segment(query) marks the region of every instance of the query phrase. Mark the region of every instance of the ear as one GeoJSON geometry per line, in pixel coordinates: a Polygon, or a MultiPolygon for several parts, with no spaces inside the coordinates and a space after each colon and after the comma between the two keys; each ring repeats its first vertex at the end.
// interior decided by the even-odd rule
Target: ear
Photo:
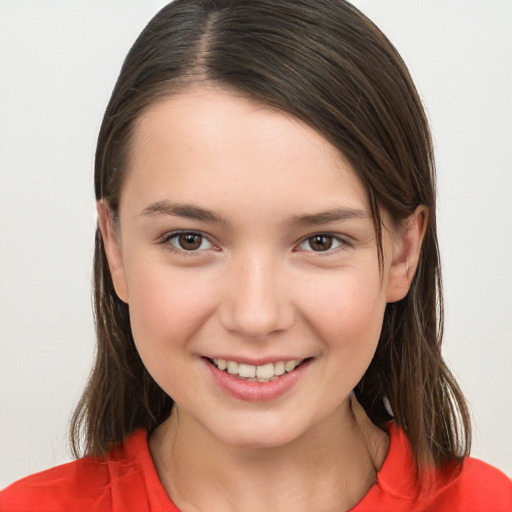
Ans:
{"type": "Polygon", "coordinates": [[[112,279],[116,293],[123,302],[128,303],[128,290],[122,253],[119,241],[119,235],[116,231],[112,212],[107,202],[102,200],[97,202],[98,224],[100,229],[112,279]]]}
{"type": "Polygon", "coordinates": [[[407,294],[414,276],[417,268],[422,244],[427,225],[428,213],[428,207],[421,205],[416,208],[413,214],[405,220],[404,230],[394,235],[391,265],[389,270],[386,297],[387,302],[395,302],[404,298],[407,294]]]}

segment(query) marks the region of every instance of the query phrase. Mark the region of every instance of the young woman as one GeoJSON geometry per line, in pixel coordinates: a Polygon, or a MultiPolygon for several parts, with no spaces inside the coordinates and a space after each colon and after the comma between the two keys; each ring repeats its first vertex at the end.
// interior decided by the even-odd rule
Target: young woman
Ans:
{"type": "Polygon", "coordinates": [[[95,254],[95,298],[98,350],[91,378],[73,418],[72,437],[79,460],[23,479],[0,493],[1,511],[247,511],[512,510],[512,483],[502,472],[469,457],[470,423],[464,398],[441,357],[442,300],[436,230],[433,156],[428,126],[416,91],[403,62],[382,33],[354,7],[340,0],[175,0],[151,21],[128,54],[104,118],[97,146],[95,185],[99,218],[95,254]]]}

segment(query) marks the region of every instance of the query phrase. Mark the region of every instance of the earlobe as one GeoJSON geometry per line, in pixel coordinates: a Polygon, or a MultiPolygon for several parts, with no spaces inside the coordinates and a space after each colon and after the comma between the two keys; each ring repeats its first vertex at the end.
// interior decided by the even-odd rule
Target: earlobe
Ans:
{"type": "Polygon", "coordinates": [[[119,236],[116,232],[114,221],[110,207],[105,201],[97,201],[98,225],[100,229],[112,279],[116,293],[123,302],[128,303],[128,291],[122,253],[119,241],[119,236]]]}
{"type": "Polygon", "coordinates": [[[397,236],[401,237],[394,241],[391,265],[389,271],[386,295],[386,299],[388,303],[398,301],[404,298],[407,294],[416,271],[418,264],[423,240],[427,226],[428,218],[428,208],[420,204],[416,209],[413,214],[406,219],[404,232],[397,236]]]}

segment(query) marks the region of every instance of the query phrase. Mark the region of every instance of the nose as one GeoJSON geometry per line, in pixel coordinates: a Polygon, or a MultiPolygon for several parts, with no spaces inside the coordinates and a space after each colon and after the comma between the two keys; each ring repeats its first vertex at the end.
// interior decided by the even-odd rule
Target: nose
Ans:
{"type": "Polygon", "coordinates": [[[262,340],[275,333],[286,330],[292,325],[294,316],[292,303],[290,299],[286,279],[285,271],[275,258],[270,255],[247,255],[232,262],[226,279],[222,303],[220,307],[220,315],[222,324],[225,329],[245,339],[256,340],[262,340]]]}

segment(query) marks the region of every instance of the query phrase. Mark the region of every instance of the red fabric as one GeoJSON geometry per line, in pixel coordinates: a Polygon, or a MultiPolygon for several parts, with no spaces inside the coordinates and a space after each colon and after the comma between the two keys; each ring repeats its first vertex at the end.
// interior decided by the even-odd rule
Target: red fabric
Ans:
{"type": "Polygon", "coordinates": [[[411,448],[405,433],[390,422],[388,429],[390,436],[390,446],[388,454],[381,469],[377,475],[377,482],[351,512],[404,512],[408,511],[431,512],[512,512],[512,480],[499,470],[477,459],[467,458],[461,466],[448,466],[425,475],[419,483],[415,478],[413,456],[411,448]]]}
{"type": "Polygon", "coordinates": [[[27,477],[13,484],[0,493],[0,512],[7,512],[180,512],[172,503],[160,482],[150,454],[145,430],[138,430],[123,443],[102,458],[83,458],[27,477]]]}
{"type": "MultiPolygon", "coordinates": [[[[139,429],[121,445],[101,458],[85,458],[24,478],[0,492],[0,512],[179,512],[170,500],[160,482],[149,451],[146,432],[139,429]]],[[[425,476],[419,485],[414,478],[412,452],[405,434],[393,424],[389,424],[390,444],[389,452],[378,476],[377,482],[351,511],[356,512],[412,511],[431,512],[512,512],[512,481],[498,470],[478,460],[468,458],[460,468],[448,467],[425,476]]]]}

